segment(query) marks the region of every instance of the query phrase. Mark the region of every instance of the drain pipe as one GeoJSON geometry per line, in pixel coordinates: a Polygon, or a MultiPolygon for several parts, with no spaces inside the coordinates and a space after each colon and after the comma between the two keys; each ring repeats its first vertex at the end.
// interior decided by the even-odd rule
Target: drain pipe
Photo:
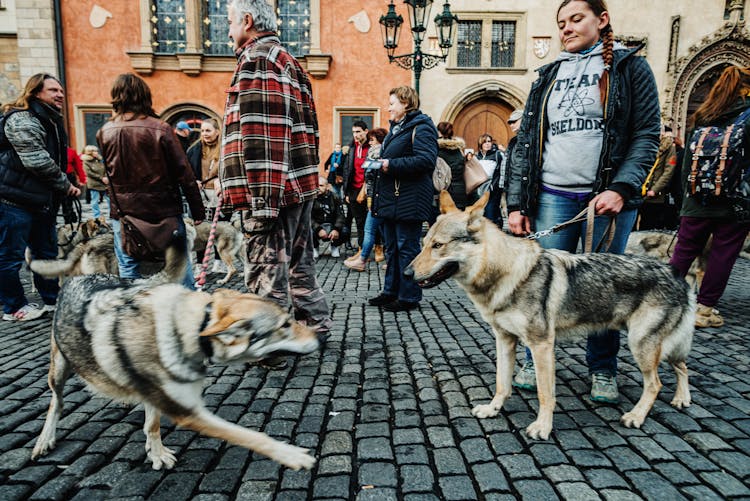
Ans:
{"type": "MultiPolygon", "coordinates": [[[[62,21],[60,0],[53,0],[53,9],[55,28],[56,51],[58,72],[58,78],[62,86],[66,93],[66,104],[67,102],[67,97],[66,76],[64,55],[63,34],[63,28],[62,21]]],[[[66,128],[70,135],[70,120],[69,113],[65,112],[64,115],[66,128]]]]}

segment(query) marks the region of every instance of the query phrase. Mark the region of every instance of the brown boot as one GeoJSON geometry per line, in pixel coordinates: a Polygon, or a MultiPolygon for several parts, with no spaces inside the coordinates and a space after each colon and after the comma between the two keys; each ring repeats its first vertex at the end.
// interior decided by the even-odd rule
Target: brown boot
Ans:
{"type": "Polygon", "coordinates": [[[360,247],[359,249],[356,254],[355,254],[351,256],[345,260],[345,265],[346,263],[347,262],[351,262],[359,260],[360,258],[361,253],[362,249],[360,247]]]}
{"type": "Polygon", "coordinates": [[[376,245],[375,244],[374,249],[375,262],[381,262],[385,260],[385,257],[383,245],[376,245]]]}
{"type": "Polygon", "coordinates": [[[719,327],[723,325],[724,321],[718,310],[710,306],[706,306],[698,303],[696,312],[695,327],[699,328],[710,327],[719,327]]]}

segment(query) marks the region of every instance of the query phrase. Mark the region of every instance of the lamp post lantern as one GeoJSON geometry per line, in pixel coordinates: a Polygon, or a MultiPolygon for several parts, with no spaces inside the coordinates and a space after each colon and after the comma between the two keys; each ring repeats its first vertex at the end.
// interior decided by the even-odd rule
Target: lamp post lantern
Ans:
{"type": "Polygon", "coordinates": [[[414,52],[397,56],[393,55],[398,46],[400,31],[404,18],[396,13],[394,4],[392,0],[389,4],[387,13],[380,18],[381,30],[383,38],[383,44],[387,52],[389,62],[398,64],[401,68],[413,70],[417,95],[419,95],[419,83],[422,70],[433,68],[441,61],[445,61],[452,43],[455,26],[459,19],[450,12],[450,3],[446,0],[443,6],[443,12],[437,15],[434,20],[437,30],[439,47],[441,51],[441,55],[426,54],[421,51],[421,44],[427,29],[428,17],[434,0],[403,0],[408,8],[410,27],[414,44],[414,52]]]}

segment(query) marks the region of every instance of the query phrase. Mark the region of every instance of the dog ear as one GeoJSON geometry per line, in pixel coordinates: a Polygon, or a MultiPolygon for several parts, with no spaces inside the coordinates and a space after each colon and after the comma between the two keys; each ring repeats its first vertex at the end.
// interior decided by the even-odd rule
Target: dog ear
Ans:
{"type": "Polygon", "coordinates": [[[452,198],[447,190],[442,190],[439,196],[440,208],[441,214],[456,212],[459,210],[456,206],[452,198]]]}
{"type": "Polygon", "coordinates": [[[233,316],[229,315],[229,300],[241,295],[239,291],[228,289],[218,289],[210,296],[213,303],[213,308],[212,317],[216,316],[217,320],[208,325],[206,329],[200,333],[200,336],[209,336],[214,335],[227,329],[236,320],[233,316]]]}
{"type": "Polygon", "coordinates": [[[489,191],[486,191],[476,203],[466,209],[469,214],[469,219],[467,225],[467,231],[471,233],[475,233],[480,230],[481,226],[484,221],[484,210],[489,199],[489,191]]]}

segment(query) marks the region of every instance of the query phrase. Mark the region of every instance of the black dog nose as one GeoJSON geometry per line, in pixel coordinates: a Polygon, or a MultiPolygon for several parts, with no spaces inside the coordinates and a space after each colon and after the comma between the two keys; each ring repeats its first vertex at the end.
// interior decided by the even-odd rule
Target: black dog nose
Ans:
{"type": "Polygon", "coordinates": [[[410,264],[405,268],[403,272],[403,276],[408,279],[413,279],[414,275],[414,271],[412,265],[410,264]]]}

